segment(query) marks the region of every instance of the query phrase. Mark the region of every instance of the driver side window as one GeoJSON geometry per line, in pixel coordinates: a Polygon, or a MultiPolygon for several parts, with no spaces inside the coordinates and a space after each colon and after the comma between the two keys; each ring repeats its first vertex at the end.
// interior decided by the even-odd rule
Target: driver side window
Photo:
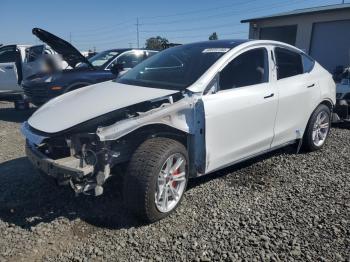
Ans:
{"type": "Polygon", "coordinates": [[[250,50],[240,55],[234,59],[221,71],[219,80],[220,90],[224,90],[259,84],[268,82],[269,77],[268,54],[267,50],[264,48],[259,48],[250,50]]]}
{"type": "Polygon", "coordinates": [[[15,62],[16,60],[16,46],[8,46],[0,48],[0,63],[8,63],[15,62]]]}

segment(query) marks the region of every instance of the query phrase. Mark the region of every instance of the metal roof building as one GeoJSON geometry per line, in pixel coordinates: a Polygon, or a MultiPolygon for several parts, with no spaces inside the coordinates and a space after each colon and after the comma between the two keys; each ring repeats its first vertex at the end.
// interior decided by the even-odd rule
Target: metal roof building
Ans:
{"type": "Polygon", "coordinates": [[[249,32],[249,38],[254,39],[267,39],[281,41],[294,45],[307,52],[332,73],[336,66],[348,66],[350,62],[350,4],[340,4],[338,5],[332,5],[296,10],[290,12],[286,12],[273,15],[242,20],[241,23],[250,23],[249,32]]]}

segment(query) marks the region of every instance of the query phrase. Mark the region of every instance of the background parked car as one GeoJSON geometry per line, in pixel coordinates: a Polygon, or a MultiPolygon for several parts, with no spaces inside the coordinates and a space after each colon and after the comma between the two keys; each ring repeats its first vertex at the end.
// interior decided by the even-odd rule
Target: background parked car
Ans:
{"type": "Polygon", "coordinates": [[[47,54],[54,54],[54,51],[44,45],[36,45],[32,46],[28,45],[20,45],[15,44],[11,45],[5,45],[0,48],[0,100],[10,101],[14,101],[16,108],[23,102],[23,90],[20,85],[24,75],[30,75],[31,67],[42,55],[47,54]],[[25,64],[28,64],[27,71],[24,71],[25,64]]]}
{"type": "Polygon", "coordinates": [[[350,121],[350,78],[343,78],[340,83],[337,84],[336,92],[337,102],[337,103],[334,110],[334,116],[333,121],[336,122],[350,121]]]}
{"type": "Polygon", "coordinates": [[[33,34],[47,44],[60,55],[68,64],[73,69],[67,70],[56,70],[54,69],[49,72],[39,73],[25,79],[22,84],[25,94],[30,102],[37,106],[41,105],[53,98],[69,91],[75,90],[82,87],[97,83],[114,79],[116,77],[110,69],[114,64],[120,64],[126,71],[157,52],[157,51],[138,49],[114,49],[103,51],[88,59],[81,54],[76,48],[66,41],[44,30],[37,28],[33,28],[33,34]]]}

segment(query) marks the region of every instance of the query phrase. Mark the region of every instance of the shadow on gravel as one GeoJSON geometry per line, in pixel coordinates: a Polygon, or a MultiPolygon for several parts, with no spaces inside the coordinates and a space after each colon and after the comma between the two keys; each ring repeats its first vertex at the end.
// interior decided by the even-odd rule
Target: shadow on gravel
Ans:
{"type": "Polygon", "coordinates": [[[35,109],[36,108],[32,108],[27,110],[16,110],[13,108],[0,108],[0,121],[13,122],[20,123],[25,121],[34,113],[35,109]]]}
{"type": "Polygon", "coordinates": [[[334,128],[343,129],[350,129],[350,122],[343,122],[345,123],[340,123],[332,124],[333,129],[334,128]]]}
{"type": "MultiPolygon", "coordinates": [[[[64,217],[70,220],[78,218],[93,226],[102,228],[117,229],[143,226],[133,216],[128,214],[123,207],[121,195],[121,184],[117,175],[106,184],[105,190],[105,194],[99,197],[87,196],[83,195],[76,197],[69,187],[59,187],[47,178],[40,176],[25,157],[21,157],[0,164],[0,219],[6,222],[28,229],[40,223],[48,223],[60,217],[64,217]]],[[[289,147],[271,153],[222,170],[201,178],[193,179],[189,182],[188,190],[214,179],[220,178],[239,170],[250,166],[273,155],[295,153],[295,148],[289,147]]],[[[265,170],[261,177],[256,173],[249,176],[243,176],[237,180],[231,178],[227,181],[236,185],[251,186],[251,184],[259,184],[262,176],[266,176],[269,170],[265,170]]]]}
{"type": "MultiPolygon", "coordinates": [[[[296,145],[292,145],[280,149],[248,160],[226,168],[202,177],[197,178],[190,180],[188,185],[187,190],[190,190],[195,187],[205,183],[211,180],[220,178],[225,179],[227,175],[234,173],[242,169],[247,168],[255,164],[271,157],[280,155],[285,154],[296,154],[296,145]]],[[[269,179],[269,174],[271,170],[272,166],[264,166],[264,168],[254,170],[254,173],[248,174],[239,175],[227,178],[230,187],[241,186],[248,187],[253,189],[257,189],[266,184],[266,179],[269,179]]],[[[304,152],[300,152],[301,154],[304,152]]]]}
{"type": "Polygon", "coordinates": [[[116,178],[108,183],[105,189],[105,193],[101,197],[83,196],[76,197],[69,187],[58,187],[54,183],[39,175],[37,171],[33,169],[28,160],[24,157],[8,161],[0,164],[0,219],[6,222],[28,229],[42,222],[48,223],[60,217],[64,217],[71,220],[79,218],[89,224],[98,227],[116,229],[135,227],[142,225],[124,210],[120,193],[120,187],[116,178]]]}

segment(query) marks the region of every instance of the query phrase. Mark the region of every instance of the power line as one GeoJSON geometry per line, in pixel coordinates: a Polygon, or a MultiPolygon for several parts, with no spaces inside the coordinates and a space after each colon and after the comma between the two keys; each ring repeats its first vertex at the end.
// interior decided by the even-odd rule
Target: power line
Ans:
{"type": "Polygon", "coordinates": [[[115,28],[119,28],[119,27],[124,29],[126,24],[130,24],[132,21],[132,19],[127,19],[129,20],[125,20],[117,24],[112,25],[110,24],[103,26],[102,26],[98,28],[92,28],[79,30],[78,32],[73,32],[81,35],[89,35],[90,33],[91,32],[96,33],[106,31],[114,30],[115,28]]]}
{"type": "MultiPolygon", "coordinates": [[[[219,38],[221,36],[232,36],[242,34],[248,32],[246,31],[236,31],[238,32],[226,33],[218,33],[219,38]]],[[[203,34],[199,35],[191,35],[191,38],[196,38],[205,37],[209,35],[207,34],[205,35],[203,34]]],[[[183,38],[187,38],[190,36],[186,36],[180,35],[182,36],[172,36],[168,38],[172,38],[179,39],[183,38]]]]}
{"type": "MultiPolygon", "coordinates": [[[[195,22],[201,22],[201,19],[213,19],[218,17],[222,18],[225,17],[230,17],[234,15],[241,14],[246,16],[253,13],[266,11],[274,8],[285,7],[296,4],[301,2],[305,2],[305,0],[295,0],[291,3],[280,3],[280,2],[269,5],[265,5],[254,8],[248,8],[237,10],[239,11],[233,10],[229,12],[218,13],[207,16],[201,15],[195,19],[194,17],[168,21],[160,19],[164,21],[141,23],[139,18],[136,19],[136,30],[137,46],[140,47],[140,33],[166,33],[168,38],[170,37],[177,39],[202,37],[202,35],[193,36],[193,35],[186,36],[182,34],[181,36],[171,36],[171,33],[181,32],[179,33],[187,32],[209,30],[216,30],[229,27],[240,27],[246,25],[239,24],[239,21],[233,21],[229,23],[225,23],[203,27],[188,27],[181,29],[176,28],[171,30],[167,29],[156,30],[151,28],[155,26],[161,26],[173,24],[178,24],[182,22],[192,21],[195,22]],[[145,27],[150,27],[150,30],[140,30],[140,27],[145,27]]],[[[243,5],[247,3],[256,1],[258,0],[253,0],[249,1],[243,1],[229,5],[215,7],[215,8],[196,10],[174,14],[149,17],[140,17],[143,19],[150,20],[173,17],[186,16],[197,13],[203,13],[209,11],[218,10],[229,7],[243,5]]],[[[132,33],[131,29],[129,33],[125,33],[121,35],[118,35],[118,41],[101,41],[104,39],[110,39],[110,35],[106,33],[101,37],[96,37],[98,38],[90,43],[95,42],[105,45],[109,43],[113,44],[124,41],[123,39],[130,41],[132,33]],[[126,38],[121,39],[124,35],[126,38]]],[[[78,35],[78,39],[88,39],[91,37],[102,35],[103,31],[93,33],[91,32],[84,35],[85,34],[80,34],[80,38],[78,35]]],[[[124,22],[123,29],[129,29],[134,25],[124,22]]],[[[109,28],[108,31],[105,27],[106,32],[111,32],[111,37],[114,37],[115,28],[109,28]]],[[[243,31],[233,33],[237,34],[243,33],[243,31]]],[[[118,27],[122,26],[120,23],[118,27]]],[[[232,35],[231,33],[226,35],[232,35]]]]}
{"type": "Polygon", "coordinates": [[[124,33],[120,35],[118,31],[114,32],[112,32],[109,34],[104,34],[100,35],[96,34],[97,35],[87,37],[83,37],[79,36],[77,38],[74,34],[75,39],[77,39],[85,41],[89,41],[90,39],[94,39],[107,40],[111,38],[112,37],[119,37],[117,38],[126,37],[134,34],[135,32],[135,28],[133,28],[134,30],[131,30],[124,33]]]}
{"type": "MultiPolygon", "coordinates": [[[[228,12],[220,13],[212,15],[206,16],[205,15],[205,20],[219,17],[221,18],[226,17],[231,17],[231,16],[244,13],[244,12],[252,10],[252,8],[248,8],[250,9],[245,9],[237,11],[233,10],[232,12],[232,10],[228,12]]],[[[161,22],[143,23],[143,25],[162,26],[162,25],[173,24],[177,24],[183,22],[192,21],[196,21],[194,17],[183,19],[179,20],[175,20],[166,22],[161,22]]],[[[266,6],[255,8],[254,7],[253,12],[249,12],[249,13],[258,12],[266,10],[271,10],[271,8],[275,8],[287,5],[279,3],[277,4],[273,4],[266,6]]],[[[306,1],[304,0],[293,0],[296,1],[306,1]]],[[[287,4],[288,5],[291,3],[287,4]]]]}
{"type": "Polygon", "coordinates": [[[246,1],[237,2],[233,4],[222,6],[217,6],[209,8],[196,10],[185,12],[172,14],[166,15],[155,16],[149,17],[145,16],[143,17],[139,17],[142,19],[151,20],[161,18],[165,18],[177,16],[183,16],[196,13],[200,13],[210,11],[226,8],[240,5],[241,4],[258,1],[259,0],[244,0],[246,1]]]}
{"type": "Polygon", "coordinates": [[[167,30],[168,29],[160,30],[151,30],[141,31],[142,32],[147,33],[151,33],[168,32],[187,32],[201,30],[222,28],[226,27],[230,27],[243,26],[239,24],[237,25],[233,25],[232,22],[230,23],[215,25],[208,27],[198,27],[185,29],[167,30]]]}
{"type": "MultiPolygon", "coordinates": [[[[87,34],[80,34],[75,34],[75,38],[82,39],[98,38],[100,42],[102,38],[103,39],[110,39],[111,37],[115,37],[115,29],[111,28],[108,30],[109,34],[105,33],[102,34],[105,34],[101,37],[102,32],[99,32],[87,34]]],[[[213,19],[211,18],[230,16],[236,14],[238,14],[238,12],[234,12],[230,13],[226,12],[225,13],[215,14],[210,16],[205,17],[205,19],[213,19]]],[[[264,6],[260,8],[256,8],[252,11],[254,12],[248,12],[251,13],[269,9],[269,10],[273,7],[287,6],[284,4],[285,5],[275,4],[268,6],[264,6]]],[[[179,20],[175,20],[177,21],[161,22],[156,23],[158,24],[152,23],[155,25],[153,26],[159,25],[161,26],[167,24],[183,22],[184,20],[181,21],[179,20]]],[[[140,32],[161,32],[160,30],[144,30],[140,32]]],[[[137,21],[138,36],[138,40],[139,38],[140,39],[139,35],[140,31],[139,28],[142,25],[138,22],[137,21]]],[[[182,31],[191,31],[186,29],[187,30],[166,30],[167,32],[182,31]]],[[[124,34],[120,35],[116,35],[118,36],[118,38],[125,36],[129,36],[131,32],[129,33],[124,34]]],[[[229,6],[228,5],[215,8],[214,9],[218,9],[229,6]]],[[[185,12],[187,14],[196,12],[194,11],[190,12],[185,12]]],[[[199,10],[202,12],[210,9],[206,9],[204,10],[199,10]]],[[[246,11],[244,10],[240,10],[240,13],[246,11]]],[[[199,30],[199,28],[194,28],[194,30],[199,30]]],[[[246,2],[241,2],[241,4],[248,3],[246,2]]],[[[235,7],[236,6],[240,3],[235,3],[235,7]]],[[[142,26],[147,25],[143,23],[142,26]]],[[[126,22],[125,22],[121,24],[123,24],[128,23],[126,22]]],[[[131,28],[127,26],[126,26],[126,28],[131,28]]],[[[182,13],[183,16],[185,13],[182,13]]],[[[169,17],[167,16],[162,16],[165,17],[169,17]]],[[[185,20],[189,20],[190,19],[185,19],[185,20]]],[[[122,25],[120,24],[119,24],[120,27],[122,25]]],[[[191,18],[192,22],[193,18],[191,18]]],[[[124,25],[124,29],[125,31],[125,27],[124,25]]],[[[252,9],[247,10],[248,11],[252,9]]],[[[255,1],[257,0],[252,0],[255,1]]]]}

